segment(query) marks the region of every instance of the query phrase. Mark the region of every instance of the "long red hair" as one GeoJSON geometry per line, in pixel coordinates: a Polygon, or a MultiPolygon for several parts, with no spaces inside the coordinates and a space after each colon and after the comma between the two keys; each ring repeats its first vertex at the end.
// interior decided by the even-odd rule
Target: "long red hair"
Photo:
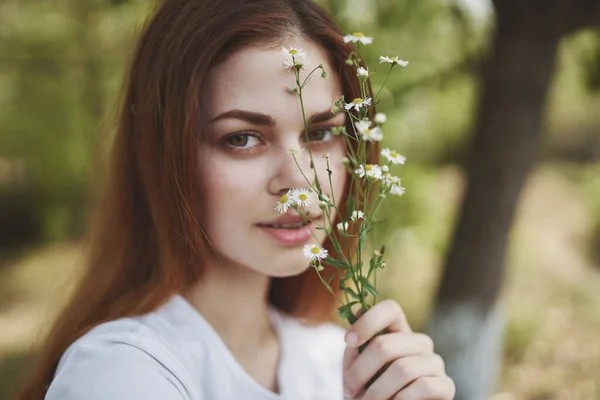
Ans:
{"type": "MultiPolygon", "coordinates": [[[[26,382],[18,400],[42,400],[61,356],[71,343],[95,326],[105,321],[151,312],[169,299],[171,295],[182,291],[202,276],[204,259],[211,256],[211,249],[202,231],[197,199],[202,197],[197,186],[196,167],[197,163],[196,140],[202,140],[203,105],[207,74],[213,67],[244,47],[281,41],[297,34],[320,45],[329,56],[336,75],[340,77],[345,99],[361,97],[355,68],[344,63],[354,48],[343,41],[343,35],[329,16],[312,0],[165,0],[147,25],[141,37],[125,83],[124,94],[104,191],[88,234],[87,268],[75,292],[55,323],[41,349],[36,367],[26,382]]],[[[269,295],[271,303],[290,314],[315,322],[332,319],[336,299],[324,289],[314,270],[309,269],[300,275],[286,278],[273,278],[269,295]]],[[[376,148],[371,148],[371,158],[376,156],[376,148]]]]}

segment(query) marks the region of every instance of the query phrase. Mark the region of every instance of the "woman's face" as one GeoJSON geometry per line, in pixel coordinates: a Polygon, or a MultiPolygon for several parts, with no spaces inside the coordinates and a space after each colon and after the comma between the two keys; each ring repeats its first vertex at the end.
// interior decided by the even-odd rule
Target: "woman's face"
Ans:
{"type": "MultiPolygon", "coordinates": [[[[292,208],[283,217],[275,210],[277,202],[290,188],[308,188],[308,184],[290,153],[290,149],[305,149],[297,157],[304,174],[312,181],[313,173],[309,167],[309,155],[299,97],[288,90],[296,87],[294,72],[284,68],[285,57],[281,49],[249,48],[236,54],[213,70],[209,78],[206,134],[199,147],[199,160],[200,181],[204,195],[201,199],[205,233],[220,257],[222,266],[246,267],[271,276],[288,276],[300,273],[310,265],[301,248],[308,243],[322,243],[325,238],[324,231],[315,229],[315,224],[297,227],[301,217],[292,208]]],[[[330,128],[345,125],[346,114],[330,115],[330,109],[342,93],[339,77],[334,74],[324,51],[314,43],[297,38],[293,44],[307,53],[307,65],[301,73],[301,79],[316,66],[322,63],[329,74],[329,79],[322,79],[318,70],[302,92],[307,121],[311,115],[320,115],[309,129],[309,139],[315,165],[324,193],[332,197],[327,175],[324,154],[329,154],[333,192],[338,202],[344,191],[347,175],[342,159],[347,152],[344,137],[332,135],[330,128]]],[[[312,205],[306,209],[319,225],[323,225],[323,214],[317,198],[314,193],[312,205]]]]}

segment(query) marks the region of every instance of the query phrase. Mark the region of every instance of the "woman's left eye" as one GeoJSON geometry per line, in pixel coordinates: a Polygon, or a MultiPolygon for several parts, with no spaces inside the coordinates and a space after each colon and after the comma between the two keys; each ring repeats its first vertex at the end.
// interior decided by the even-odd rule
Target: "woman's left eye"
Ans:
{"type": "Polygon", "coordinates": [[[320,129],[316,129],[308,132],[308,139],[311,141],[315,141],[326,142],[331,140],[333,136],[331,129],[332,128],[322,128],[320,129]]]}

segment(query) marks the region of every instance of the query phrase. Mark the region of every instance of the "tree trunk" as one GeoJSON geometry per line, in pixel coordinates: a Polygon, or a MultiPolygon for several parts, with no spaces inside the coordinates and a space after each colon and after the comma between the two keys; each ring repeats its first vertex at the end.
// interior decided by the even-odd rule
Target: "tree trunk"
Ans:
{"type": "Polygon", "coordinates": [[[437,302],[427,330],[436,342],[436,351],[446,359],[448,373],[457,383],[457,400],[480,400],[488,398],[493,388],[499,363],[503,325],[502,313],[496,302],[504,277],[507,241],[520,192],[534,161],[540,138],[544,102],[552,77],[560,36],[544,30],[538,20],[534,22],[525,15],[509,13],[510,18],[505,18],[498,10],[498,19],[491,52],[483,69],[479,108],[467,171],[468,184],[438,293],[437,302]]]}

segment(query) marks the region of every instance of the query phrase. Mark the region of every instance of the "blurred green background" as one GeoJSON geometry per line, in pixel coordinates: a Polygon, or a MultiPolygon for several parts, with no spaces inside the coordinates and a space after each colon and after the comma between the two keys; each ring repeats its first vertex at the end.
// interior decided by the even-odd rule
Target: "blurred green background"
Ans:
{"type": "MultiPolygon", "coordinates": [[[[19,373],[27,368],[32,348],[56,313],[81,269],[81,241],[94,188],[95,165],[110,134],[124,69],[141,28],[155,2],[138,0],[3,0],[0,4],[0,398],[10,398],[19,373]]],[[[600,399],[600,136],[600,27],[583,26],[561,36],[556,67],[545,103],[542,138],[535,155],[536,163],[521,194],[510,236],[507,271],[500,300],[508,318],[503,344],[503,366],[492,399],[600,399]]],[[[379,238],[393,244],[382,286],[385,295],[399,300],[415,328],[423,325],[434,300],[465,184],[464,163],[474,124],[481,78],[477,71],[482,59],[489,53],[495,22],[493,4],[485,0],[399,0],[395,1],[322,0],[348,32],[363,31],[376,40],[362,52],[373,73],[374,86],[381,84],[386,69],[377,62],[379,55],[397,55],[411,63],[407,68],[394,71],[383,90],[379,110],[388,114],[386,143],[407,156],[408,164],[397,171],[408,189],[405,196],[388,201],[379,238]]]]}

